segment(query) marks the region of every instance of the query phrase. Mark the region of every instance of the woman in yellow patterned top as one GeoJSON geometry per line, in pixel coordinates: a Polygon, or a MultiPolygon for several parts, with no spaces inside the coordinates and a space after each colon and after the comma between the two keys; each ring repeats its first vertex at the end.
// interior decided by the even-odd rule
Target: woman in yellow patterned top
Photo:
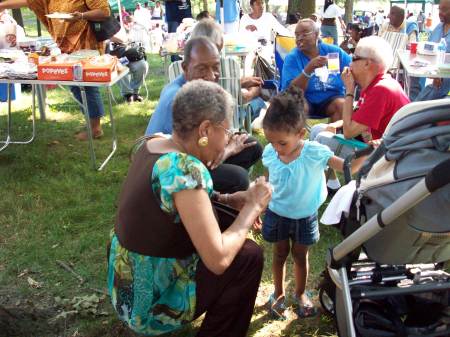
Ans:
{"type": "MultiPolygon", "coordinates": [[[[31,9],[36,15],[39,20],[46,26],[50,34],[63,53],[71,53],[78,50],[85,49],[92,49],[97,50],[101,53],[104,53],[104,42],[97,42],[94,35],[89,21],[102,21],[109,17],[110,13],[108,2],[107,0],[7,0],[0,3],[0,10],[27,7],[31,9]],[[49,18],[45,15],[57,12],[72,14],[72,18],[65,20],[49,18]]],[[[100,119],[104,114],[104,109],[98,87],[85,87],[91,126],[94,138],[100,138],[103,134],[100,123],[100,119]]],[[[79,87],[71,87],[71,91],[78,100],[81,101],[81,95],[79,87]]],[[[78,140],[87,140],[87,134],[83,132],[77,135],[78,140]]]]}

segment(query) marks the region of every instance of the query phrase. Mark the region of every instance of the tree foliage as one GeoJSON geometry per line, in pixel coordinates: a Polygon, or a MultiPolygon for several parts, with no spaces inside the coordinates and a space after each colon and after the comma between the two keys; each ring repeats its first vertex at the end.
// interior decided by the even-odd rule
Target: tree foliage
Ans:
{"type": "Polygon", "coordinates": [[[288,5],[288,16],[294,16],[298,13],[302,18],[308,17],[313,13],[315,12],[316,2],[315,0],[289,0],[288,5]]]}

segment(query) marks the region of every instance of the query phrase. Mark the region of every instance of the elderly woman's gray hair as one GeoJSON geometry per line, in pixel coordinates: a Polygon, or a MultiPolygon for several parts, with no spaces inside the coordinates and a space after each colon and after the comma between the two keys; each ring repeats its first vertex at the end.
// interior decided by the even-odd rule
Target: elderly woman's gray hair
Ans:
{"type": "Polygon", "coordinates": [[[234,105],[231,95],[216,83],[202,80],[194,80],[184,84],[175,97],[172,109],[173,125],[173,131],[179,136],[183,138],[187,136],[205,120],[209,120],[216,124],[227,120],[231,123],[234,105]]]}
{"type": "Polygon", "coordinates": [[[364,57],[370,59],[379,65],[379,71],[384,73],[390,68],[393,62],[393,53],[392,48],[386,40],[381,37],[375,36],[371,36],[360,39],[355,51],[355,55],[359,57],[364,57]]]}
{"type": "Polygon", "coordinates": [[[223,34],[221,26],[218,23],[211,19],[201,19],[195,26],[191,34],[191,38],[200,37],[206,37],[210,39],[218,48],[222,48],[223,44],[223,34]]]}
{"type": "Polygon", "coordinates": [[[313,31],[318,34],[320,33],[320,26],[313,20],[309,18],[305,18],[298,21],[297,25],[306,23],[311,25],[312,31],[313,31]]]}

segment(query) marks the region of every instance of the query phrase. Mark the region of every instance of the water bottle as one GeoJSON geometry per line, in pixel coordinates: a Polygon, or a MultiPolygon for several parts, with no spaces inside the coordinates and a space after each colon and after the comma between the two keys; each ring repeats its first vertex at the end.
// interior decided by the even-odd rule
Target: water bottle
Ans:
{"type": "Polygon", "coordinates": [[[441,38],[440,42],[438,46],[438,64],[444,64],[445,62],[445,56],[447,48],[447,44],[445,38],[441,38]]]}

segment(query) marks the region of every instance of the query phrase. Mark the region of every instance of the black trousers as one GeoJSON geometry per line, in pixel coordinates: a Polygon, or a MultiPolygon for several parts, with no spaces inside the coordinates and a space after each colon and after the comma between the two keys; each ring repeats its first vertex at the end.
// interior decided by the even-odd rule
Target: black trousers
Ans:
{"type": "MultiPolygon", "coordinates": [[[[214,190],[215,190],[221,193],[233,193],[239,191],[246,190],[249,186],[249,182],[248,169],[253,165],[261,158],[263,149],[260,143],[258,142],[253,146],[249,147],[237,154],[229,158],[214,170],[210,171],[214,186],[214,190]]],[[[252,142],[257,141],[255,137],[249,137],[246,142],[252,142]]]]}
{"type": "Polygon", "coordinates": [[[264,263],[262,249],[254,242],[247,239],[239,252],[227,270],[221,275],[217,275],[208,270],[201,260],[198,264],[196,274],[196,310],[195,319],[206,312],[206,315],[196,337],[245,337],[247,332],[253,312],[254,306],[261,277],[264,263]]]}

